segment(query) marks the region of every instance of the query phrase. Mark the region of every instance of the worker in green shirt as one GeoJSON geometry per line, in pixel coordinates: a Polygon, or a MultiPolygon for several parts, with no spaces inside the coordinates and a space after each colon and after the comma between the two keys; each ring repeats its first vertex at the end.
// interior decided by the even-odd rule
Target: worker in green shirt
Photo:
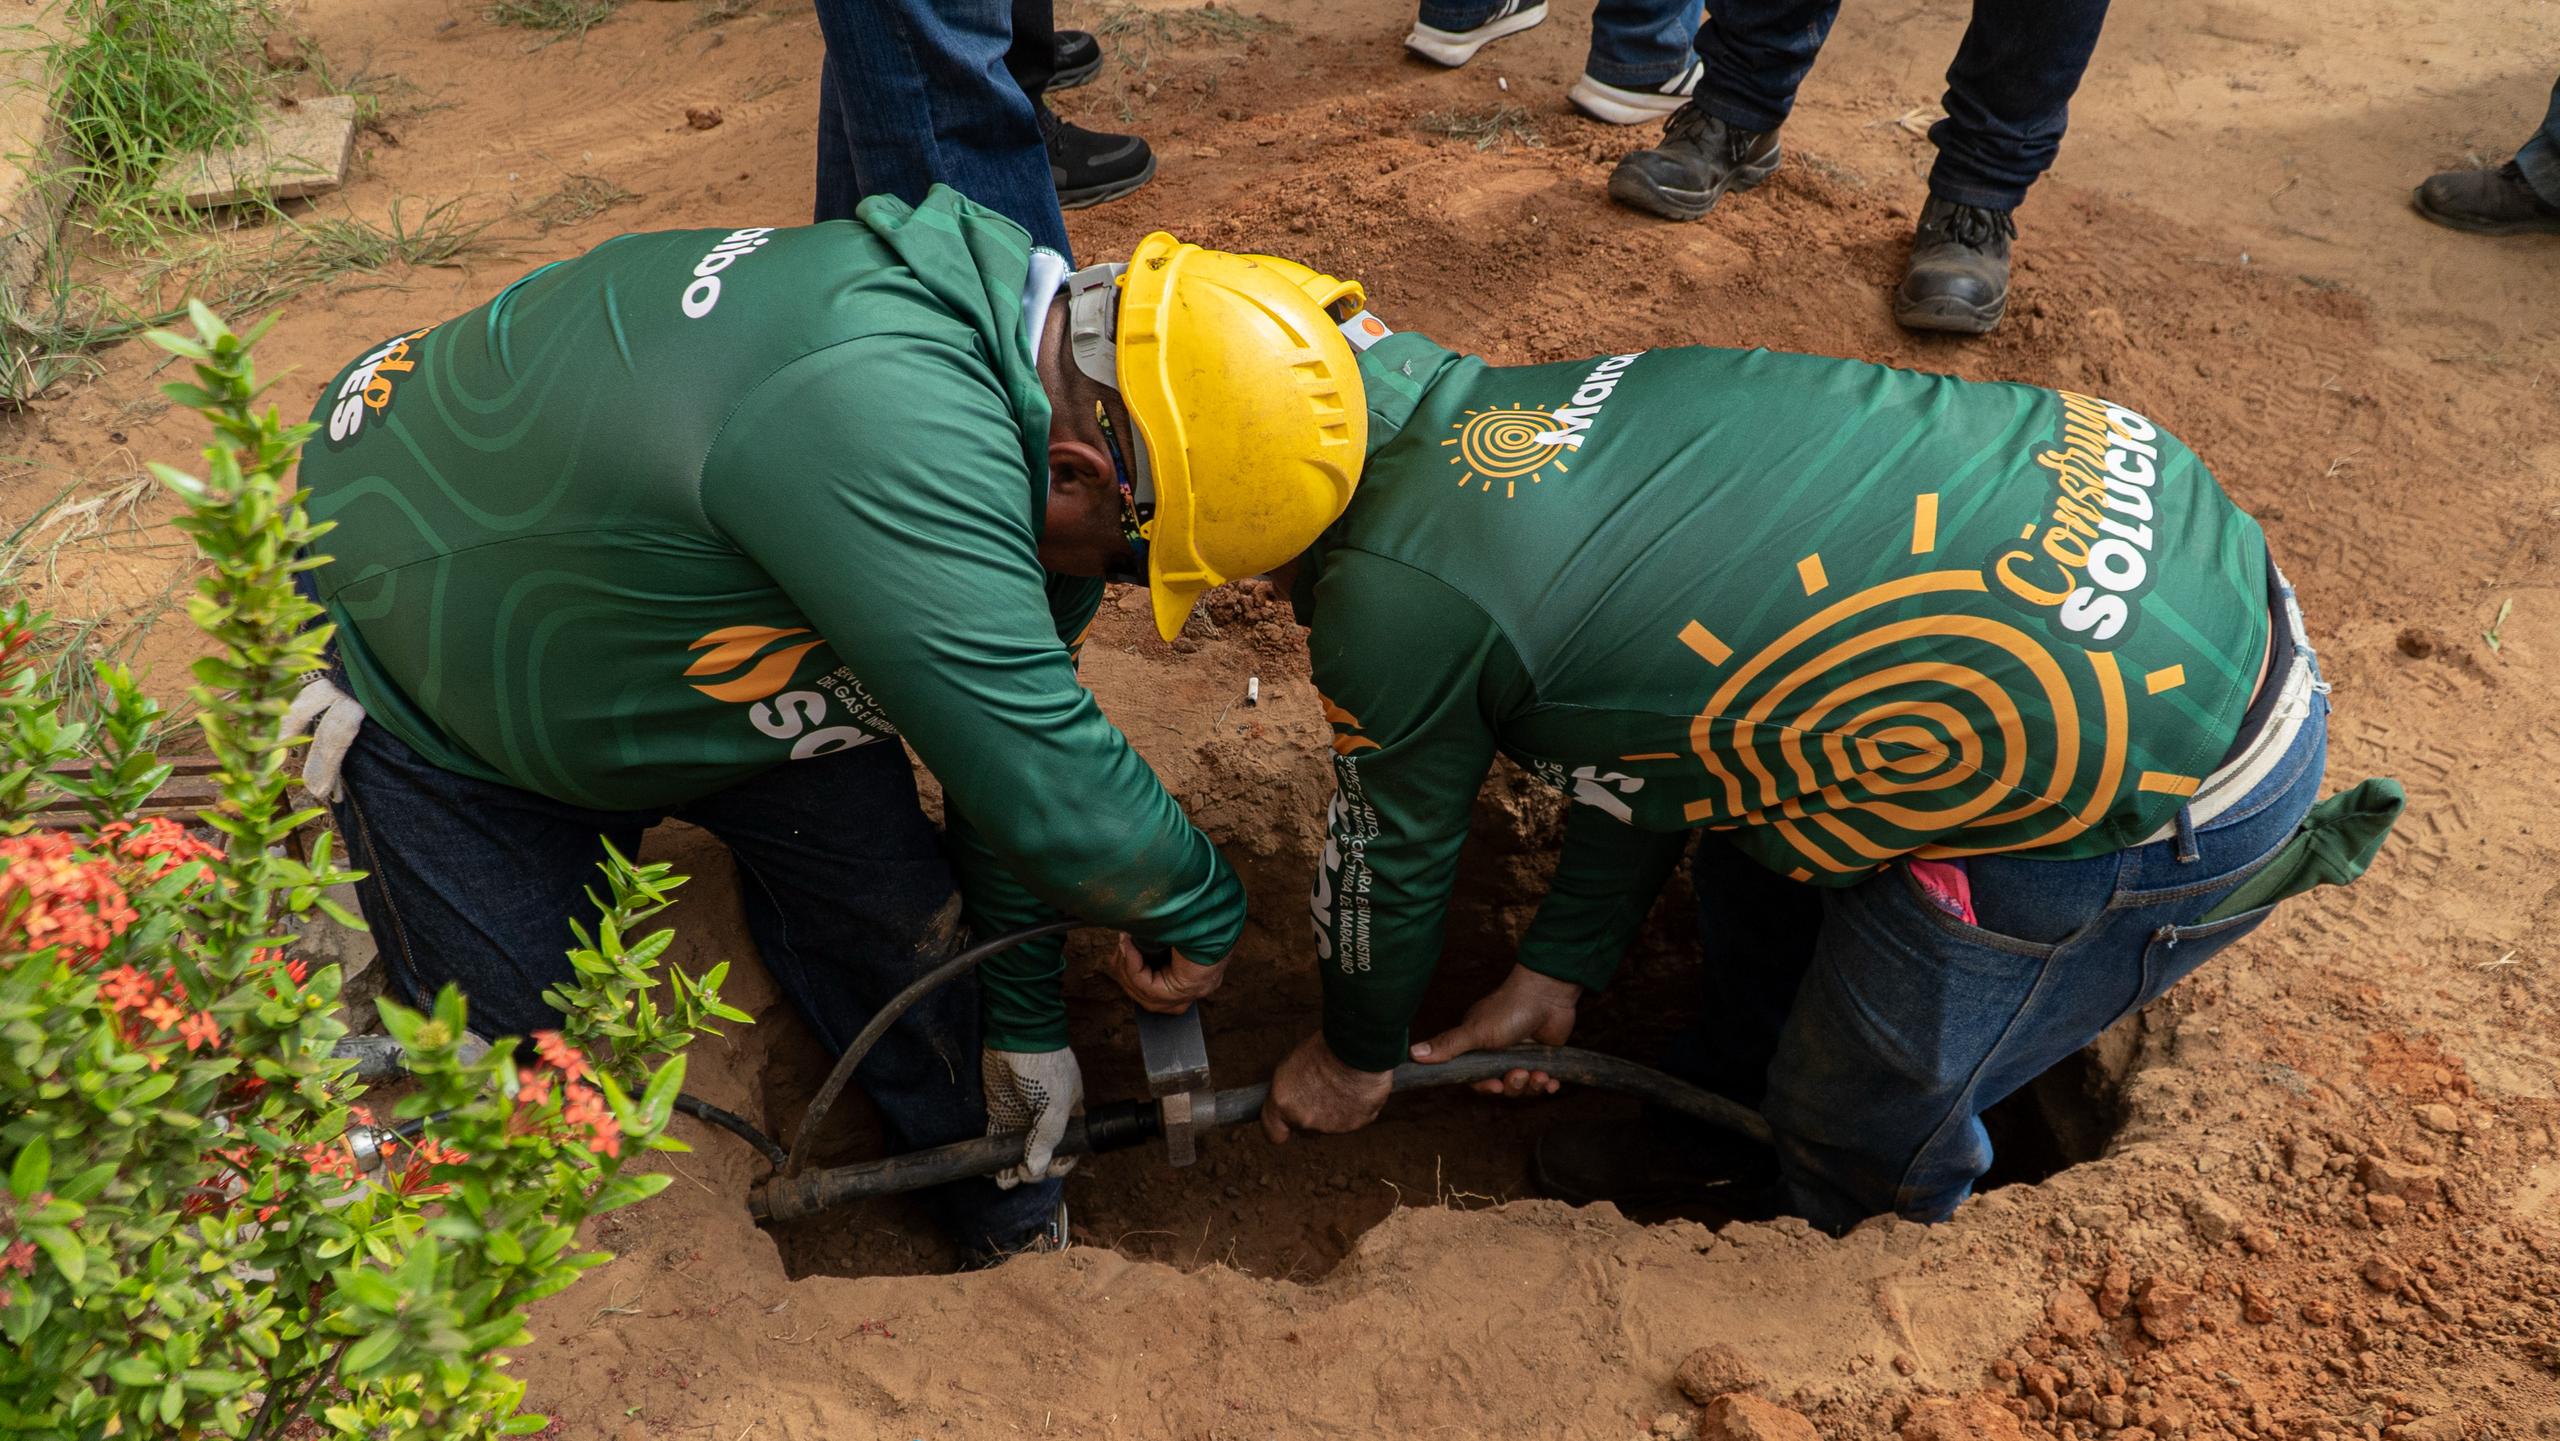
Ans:
{"type": "MultiPolygon", "coordinates": [[[[1111,574],[1145,580],[1168,639],[1206,587],[1285,561],[1341,513],[1362,466],[1365,407],[1352,349],[1335,328],[1360,289],[1281,260],[1211,251],[1151,234],[1128,263],[1072,272],[1011,222],[937,186],[920,206],[874,198],[850,222],[627,235],[521,278],[474,311],[373,345],[321,392],[300,479],[330,560],[309,576],[335,630],[335,672],[296,708],[317,726],[309,778],[333,806],[394,983],[414,1003],[458,982],[482,1031],[518,1034],[558,1023],[543,994],[571,975],[563,955],[607,841],[629,854],[648,825],[673,817],[714,832],[735,857],[744,914],[766,965],[824,1043],[840,1050],[887,999],[950,951],[962,923],[981,936],[1065,914],[1173,952],[1159,972],[1125,938],[1114,972],[1139,1004],[1176,1011],[1216,987],[1246,912],[1238,879],[1077,682],[1073,652],[1111,574]],[[947,837],[922,814],[902,739],[942,783],[947,837]]],[[[999,1181],[946,1188],[942,1212],[973,1256],[1003,1255],[1054,1224],[1058,1142],[1083,1088],[1053,994],[1061,955],[1053,940],[987,962],[983,1019],[975,985],[948,986],[910,1011],[857,1072],[900,1150],[1025,1129],[1023,1160],[999,1181]]]]}
{"type": "MultiPolygon", "coordinates": [[[[2328,691],[2261,533],[2187,448],[2136,411],[2094,397],[1760,351],[1667,348],[1536,367],[1496,367],[1362,319],[1370,456],[1360,492],[1290,578],[1331,727],[1337,785],[1312,901],[1324,1025],[1280,1065],[1263,1116],[1269,1135],[1356,1129],[1378,1113],[1396,1064],[1570,1036],[1582,998],[1607,983],[1669,874],[1691,852],[1704,948],[1704,1041],[1674,1067],[1764,1112],[1779,1142],[1772,1208],[1836,1229],[1878,1213],[1947,1217],[1992,1160],[1979,1115],[2263,921],[2273,896],[2362,868],[2399,802],[2381,781],[2305,829],[2322,781],[2328,691]],[[1433,969],[1473,799],[1497,754],[1558,787],[1570,801],[1555,878],[1505,981],[1446,1032],[1417,1042],[1408,1030],[1433,969]]],[[[1583,1129],[1541,1147],[1541,1175],[1568,1199],[1656,1200],[1705,1175],[1697,1147],[1674,1134],[1583,1129]]],[[[1515,1095],[1553,1090],[1553,1078],[1518,1070],[1481,1088],[1515,1095]]]]}

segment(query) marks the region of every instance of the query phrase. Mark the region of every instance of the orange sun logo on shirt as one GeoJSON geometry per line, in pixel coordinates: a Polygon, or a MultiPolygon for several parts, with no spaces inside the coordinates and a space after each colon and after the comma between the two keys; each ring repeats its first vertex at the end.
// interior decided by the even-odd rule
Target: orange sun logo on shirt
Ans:
{"type": "Polygon", "coordinates": [[[1555,422],[1545,407],[1512,406],[1470,411],[1451,428],[1458,433],[1440,444],[1456,449],[1448,463],[1462,468],[1458,483],[1461,488],[1474,486],[1482,493],[1493,493],[1498,485],[1504,499],[1516,498],[1522,484],[1539,484],[1549,469],[1560,475],[1569,469],[1561,456],[1569,447],[1555,436],[1555,422]]]}

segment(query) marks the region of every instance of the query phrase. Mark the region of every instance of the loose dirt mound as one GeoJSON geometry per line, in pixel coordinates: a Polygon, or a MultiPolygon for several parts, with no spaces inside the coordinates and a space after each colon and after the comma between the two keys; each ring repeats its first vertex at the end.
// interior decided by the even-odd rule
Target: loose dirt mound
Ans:
{"type": "MultiPolygon", "coordinates": [[[[1091,1163],[1073,1185],[1079,1247],[957,1279],[913,1215],[882,1205],[762,1235],[740,1205],[760,1164],[722,1135],[697,1133],[677,1186],[596,1237],[622,1258],[544,1308],[519,1367],[565,1437],[669,1437],[1659,1435],[1957,1436],[2560,1437],[2560,1076],[2555,1074],[2550,656],[2557,653],[2553,309],[2560,250],[2449,238],[2404,216],[2398,186],[2524,132],[2560,23],[2522,0],[2468,6],[2457,43],[2375,0],[2320,8],[2184,0],[2115,18],[2057,174],[2024,211],[2018,303],[1998,336],[1962,346],[1903,335],[1885,315],[1927,152],[1915,137],[1965,12],[1951,0],[1847,16],[1789,131],[1789,168],[1695,227],[1661,226],[1608,206],[1598,180],[1629,136],[1558,112],[1584,21],[1566,14],[1455,74],[1401,61],[1393,0],[1313,0],[1268,12],[1085,8],[1117,59],[1063,110],[1093,125],[1130,115],[1165,161],[1139,198],[1074,217],[1079,246],[1104,256],[1160,225],[1205,243],[1283,251],[1362,279],[1389,320],[1512,362],[1671,343],[1760,344],[2097,390],[2137,404],[2189,439],[2265,525],[2310,614],[2336,700],[2333,776],[2400,775],[2413,813],[2373,878],[2287,913],[2100,1048],[2020,1129],[2063,1156],[2106,1151],[2038,1186],[1995,1189],[1934,1230],[1881,1221],[1838,1243],[1786,1226],[1650,1225],[1520,1197],[1528,1137],[1606,1109],[1587,1096],[1512,1111],[1453,1097],[1406,1106],[1365,1136],[1273,1149],[1231,1133],[1183,1173],[1134,1152],[1091,1163]],[[1756,1373],[1747,1404],[1696,1405],[1673,1385],[1684,1360],[1712,1341],[1756,1373]],[[1488,149],[1458,137],[1507,105],[1488,149]]],[[[522,269],[632,227],[789,222],[805,211],[817,35],[802,6],[632,5],[581,42],[537,49],[459,0],[390,7],[312,0],[300,20],[338,71],[397,77],[349,201],[378,219],[398,196],[457,197],[495,227],[468,267],[298,302],[266,349],[287,406],[366,341],[473,304],[522,269]],[[604,214],[566,203],[592,175],[640,196],[604,214]]],[[[1087,663],[1105,705],[1244,872],[1256,908],[1236,978],[1210,1014],[1221,1081],[1252,1080],[1313,1022],[1302,899],[1327,781],[1302,649],[1266,604],[1224,597],[1170,650],[1130,607],[1107,611],[1087,663]]],[[[1553,802],[1506,774],[1489,784],[1429,1021],[1453,1012],[1502,967],[1540,876],[1553,802]]],[[[171,456],[197,441],[149,398],[149,356],[118,353],[107,376],[16,421],[8,449],[56,467],[7,482],[18,514],[116,451],[171,456]]],[[[704,1048],[693,1088],[788,1131],[821,1063],[749,965],[744,999],[764,1024],[704,1048]]],[[[1587,1038],[1640,1055],[1689,1013],[1678,897],[1669,898],[1622,986],[1590,1007],[1587,1038]]],[[[66,551],[35,597],[74,612],[146,608],[172,575],[158,535],[66,551]]],[[[680,830],[651,843],[701,878],[679,914],[686,963],[751,956],[716,846],[680,830]]],[[[1124,1004],[1087,968],[1074,981],[1079,1047],[1097,1097],[1136,1091],[1124,1004]]]]}

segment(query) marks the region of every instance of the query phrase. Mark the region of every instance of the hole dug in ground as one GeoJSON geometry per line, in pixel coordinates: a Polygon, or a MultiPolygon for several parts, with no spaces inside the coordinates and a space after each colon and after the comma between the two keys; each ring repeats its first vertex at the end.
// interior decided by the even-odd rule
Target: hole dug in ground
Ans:
{"type": "MultiPolygon", "coordinates": [[[[1454,1089],[1400,1094],[1377,1123],[1353,1136],[1301,1138],[1275,1148],[1253,1126],[1227,1128],[1203,1138],[1193,1167],[1173,1169],[1159,1143],[1085,1159],[1066,1187],[1075,1241],[1189,1269],[1219,1264],[1262,1276],[1305,1282],[1320,1279],[1349,1254],[1360,1235],[1400,1206],[1482,1207],[1533,1196],[1532,1153],[1540,1137],[1558,1129],[1608,1124],[1635,1115],[1634,1101],[1606,1093],[1571,1088],[1555,1098],[1506,1104],[1454,1089]]],[[[2101,1155],[2121,1124],[2120,1099],[2134,1048],[2130,1021],[1986,1115],[1998,1159],[1983,1189],[2034,1184],[2101,1155]]],[[[909,1275],[946,1271],[957,1258],[922,1200],[896,1196],[774,1226],[771,1232],[791,1275],[909,1275]]],[[[776,1034],[763,1077],[767,1118],[789,1135],[825,1067],[825,1056],[796,1022],[777,1014],[762,1022],[776,1034]]],[[[1298,1033],[1295,1022],[1259,1031],[1212,1030],[1211,1051],[1219,1085],[1262,1079],[1298,1033]]],[[[1122,1033],[1079,1045],[1091,1101],[1143,1095],[1135,1042],[1122,1033]]],[[[884,1155],[877,1115],[855,1093],[841,1104],[819,1157],[825,1165],[884,1155]]],[[[1635,1211],[1647,1223],[1686,1218],[1719,1227],[1731,1217],[1707,1207],[1635,1211]]],[[[1642,1056],[1644,1047],[1604,1032],[1585,1038],[1593,1046],[1642,1056]]]]}

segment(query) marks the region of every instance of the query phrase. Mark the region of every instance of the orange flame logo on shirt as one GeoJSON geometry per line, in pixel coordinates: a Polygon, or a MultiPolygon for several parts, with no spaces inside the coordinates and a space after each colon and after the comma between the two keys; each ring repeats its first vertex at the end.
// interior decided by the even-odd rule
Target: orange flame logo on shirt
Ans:
{"type": "Polygon", "coordinates": [[[1362,729],[1358,718],[1319,693],[1319,698],[1325,717],[1337,731],[1331,745],[1337,755],[1349,755],[1359,750],[1380,748],[1377,742],[1355,733],[1362,729]]]}
{"type": "MultiPolygon", "coordinates": [[[[775,642],[809,632],[806,627],[789,629],[755,626],[734,626],[710,631],[688,646],[688,650],[705,651],[683,672],[687,676],[710,676],[736,671],[775,642]]],[[[747,703],[767,699],[787,687],[801,658],[825,642],[821,638],[764,654],[744,674],[712,684],[696,684],[693,688],[717,701],[747,703]]]]}

